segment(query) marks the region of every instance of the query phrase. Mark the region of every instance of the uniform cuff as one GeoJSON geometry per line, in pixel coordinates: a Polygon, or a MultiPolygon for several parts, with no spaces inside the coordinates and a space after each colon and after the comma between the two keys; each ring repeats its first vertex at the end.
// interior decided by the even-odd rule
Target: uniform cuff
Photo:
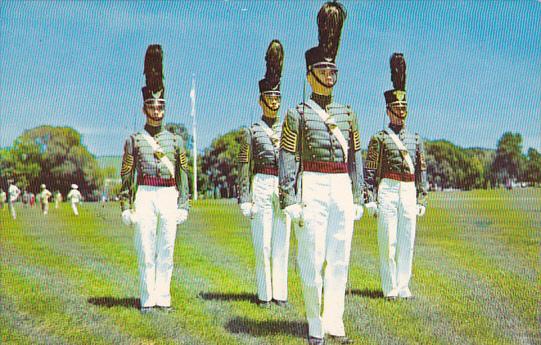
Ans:
{"type": "Polygon", "coordinates": [[[177,209],[183,209],[187,211],[189,210],[189,202],[186,200],[179,200],[179,202],[177,204],[177,209]]]}
{"type": "Polygon", "coordinates": [[[121,201],[121,210],[124,211],[125,211],[130,209],[130,205],[129,203],[125,201],[121,201]]]}
{"type": "Polygon", "coordinates": [[[362,205],[366,202],[365,201],[361,193],[357,193],[353,196],[353,200],[354,204],[361,205],[362,205]]]}
{"type": "Polygon", "coordinates": [[[281,204],[281,209],[284,209],[289,206],[298,203],[298,201],[296,197],[289,196],[285,196],[281,198],[280,206],[281,204]]]}
{"type": "Polygon", "coordinates": [[[252,200],[251,196],[245,196],[243,195],[239,197],[239,201],[238,202],[239,204],[246,203],[251,203],[252,201],[252,200]]]}

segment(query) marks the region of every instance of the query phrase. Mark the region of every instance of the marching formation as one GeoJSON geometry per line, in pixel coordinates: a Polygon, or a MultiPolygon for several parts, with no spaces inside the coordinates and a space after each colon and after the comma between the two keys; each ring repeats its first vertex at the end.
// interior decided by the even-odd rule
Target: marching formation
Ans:
{"type": "MultiPolygon", "coordinates": [[[[418,134],[409,132],[405,125],[407,110],[405,85],[406,65],[403,55],[396,53],[391,57],[391,77],[394,89],[384,93],[390,125],[370,138],[366,162],[363,166],[360,120],[351,107],[338,102],[333,98],[333,90],[338,80],[338,66],[336,62],[342,29],[347,16],[344,6],[336,1],[324,3],[317,16],[319,44],[305,52],[306,78],[312,93],[288,111],[282,124],[278,113],[281,105],[280,82],[285,55],[283,44],[277,39],[271,41],[265,55],[266,74],[259,84],[261,119],[244,129],[238,160],[239,170],[239,205],[241,213],[250,220],[255,259],[256,285],[259,307],[268,308],[273,304],[286,308],[290,233],[294,229],[298,243],[297,261],[301,280],[308,328],[308,344],[324,344],[326,338],[342,344],[353,343],[346,335],[343,319],[346,288],[354,221],[361,219],[365,207],[369,215],[378,217],[378,237],[381,261],[380,266],[383,295],[389,300],[414,297],[409,288],[411,274],[416,217],[424,215],[426,198],[426,164],[422,140],[418,134]]],[[[162,125],[165,108],[162,59],[163,54],[161,45],[150,45],[145,56],[146,85],[143,89],[143,111],[147,120],[144,130],[133,134],[126,140],[122,166],[122,219],[126,225],[135,225],[135,243],[139,260],[141,303],[141,313],[148,313],[154,310],[170,310],[171,298],[169,291],[173,264],[173,254],[176,226],[186,220],[188,213],[187,163],[182,139],[164,129],[162,125]]]]}
{"type": "MultiPolygon", "coordinates": [[[[280,120],[282,70],[286,53],[278,38],[271,41],[265,54],[266,74],[259,82],[260,119],[244,129],[238,161],[239,212],[250,220],[255,266],[258,306],[288,308],[288,266],[290,235],[293,229],[297,242],[297,260],[308,328],[307,341],[311,345],[324,344],[327,339],[343,344],[353,343],[346,335],[343,319],[354,223],[362,218],[365,209],[369,216],[377,217],[381,288],[387,300],[414,298],[410,286],[417,218],[426,212],[427,184],[425,152],[421,136],[407,129],[406,62],[402,53],[393,53],[390,60],[392,89],[383,93],[389,123],[387,127],[371,136],[364,165],[362,153],[362,120],[349,105],[334,99],[333,91],[338,82],[338,55],[342,30],[348,14],[342,4],[334,1],[323,4],[317,15],[318,45],[305,51],[306,79],[311,92],[287,111],[284,120],[280,120]]],[[[122,223],[135,229],[134,242],[137,255],[140,280],[140,312],[172,311],[170,287],[174,264],[173,258],[177,226],[187,221],[189,210],[188,165],[184,143],[181,136],[164,129],[164,118],[166,105],[162,46],[153,44],[148,46],[144,60],[145,85],[142,89],[143,102],[142,111],[147,121],[143,129],[126,137],[122,161],[120,201],[122,223]]],[[[14,203],[22,192],[10,178],[7,193],[0,189],[0,209],[7,202],[11,217],[16,218],[14,203]]],[[[82,199],[77,185],[73,183],[67,197],[75,216],[79,215],[78,206],[82,199]]],[[[38,196],[43,214],[48,215],[51,193],[43,183],[38,196]]],[[[63,199],[59,191],[54,194],[55,209],[63,199]]],[[[30,198],[25,191],[23,201],[30,198]]]]}

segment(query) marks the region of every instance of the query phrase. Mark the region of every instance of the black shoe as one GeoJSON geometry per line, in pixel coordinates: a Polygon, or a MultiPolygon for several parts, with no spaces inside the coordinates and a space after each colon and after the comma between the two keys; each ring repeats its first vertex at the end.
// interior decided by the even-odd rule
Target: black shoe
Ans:
{"type": "Polygon", "coordinates": [[[406,300],[414,300],[415,298],[416,297],[412,295],[410,296],[404,297],[400,297],[401,299],[406,300]]]}
{"type": "Polygon", "coordinates": [[[325,344],[325,340],[323,338],[319,338],[310,336],[308,338],[308,344],[311,345],[323,345],[325,344]]]}
{"type": "Polygon", "coordinates": [[[283,308],[287,308],[289,305],[287,301],[288,300],[279,300],[273,299],[272,301],[278,306],[283,308]]]}
{"type": "Polygon", "coordinates": [[[168,313],[173,311],[173,310],[172,306],[158,306],[158,304],[155,308],[160,311],[168,313]]]}
{"type": "Polygon", "coordinates": [[[257,304],[260,308],[265,309],[270,309],[271,305],[271,302],[270,301],[266,301],[258,300],[257,304]]]}
{"type": "Polygon", "coordinates": [[[385,296],[385,299],[388,301],[395,301],[399,298],[396,296],[385,296]]]}
{"type": "Polygon", "coordinates": [[[141,314],[145,315],[148,314],[152,313],[153,309],[153,307],[141,307],[140,310],[141,314]]]}
{"type": "Polygon", "coordinates": [[[354,341],[346,336],[339,336],[329,335],[329,339],[334,343],[343,344],[353,344],[354,342],[354,341]]]}

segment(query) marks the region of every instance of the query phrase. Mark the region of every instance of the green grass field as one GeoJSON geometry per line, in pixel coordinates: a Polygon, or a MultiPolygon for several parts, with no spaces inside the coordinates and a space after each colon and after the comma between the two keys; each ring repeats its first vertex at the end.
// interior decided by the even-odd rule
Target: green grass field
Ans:
{"type": "MultiPolygon", "coordinates": [[[[305,344],[306,327],[299,277],[295,270],[295,239],[292,235],[289,287],[290,309],[261,310],[255,304],[255,283],[254,262],[248,221],[244,219],[233,201],[203,201],[193,204],[188,222],[178,229],[172,287],[174,312],[166,314],[141,315],[138,310],[138,279],[132,229],[121,225],[119,204],[110,204],[103,208],[97,204],[87,203],[80,207],[81,217],[74,217],[67,203],[43,217],[38,209],[18,208],[18,220],[11,220],[6,207],[0,211],[0,325],[1,343],[42,344],[305,344]]],[[[484,191],[431,194],[428,214],[418,222],[412,289],[417,298],[410,301],[386,302],[380,293],[376,229],[375,220],[365,217],[356,225],[350,267],[350,293],[346,298],[345,322],[348,334],[359,344],[541,344],[539,316],[540,302],[541,189],[484,191]]]]}

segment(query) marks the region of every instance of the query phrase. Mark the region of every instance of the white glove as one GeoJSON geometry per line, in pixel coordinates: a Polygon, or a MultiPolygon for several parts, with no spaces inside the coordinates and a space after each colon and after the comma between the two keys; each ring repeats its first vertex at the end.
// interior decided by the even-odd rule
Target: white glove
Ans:
{"type": "Polygon", "coordinates": [[[301,205],[299,204],[293,204],[289,206],[287,206],[284,210],[284,212],[290,217],[291,221],[296,221],[301,219],[303,215],[303,210],[301,205]]]}
{"type": "Polygon", "coordinates": [[[134,224],[135,224],[135,220],[133,211],[129,209],[128,210],[124,210],[122,213],[122,221],[126,226],[130,226],[134,224]]]}
{"type": "Polygon", "coordinates": [[[424,216],[426,211],[426,207],[422,205],[418,204],[416,205],[417,207],[417,214],[419,217],[423,217],[424,216]]]}
{"type": "Polygon", "coordinates": [[[254,204],[250,202],[244,202],[246,203],[242,203],[239,205],[242,213],[244,217],[251,218],[252,216],[252,210],[254,206],[254,204]]]}
{"type": "Polygon", "coordinates": [[[176,223],[178,225],[183,223],[187,220],[188,216],[188,211],[184,209],[177,209],[176,212],[177,212],[176,223]]]}
{"type": "Polygon", "coordinates": [[[363,215],[364,211],[363,206],[356,204],[353,205],[354,213],[354,220],[357,221],[361,219],[363,215]]]}
{"type": "Polygon", "coordinates": [[[369,215],[370,216],[372,216],[377,217],[378,213],[378,204],[375,202],[369,202],[364,205],[366,208],[369,215]]]}

